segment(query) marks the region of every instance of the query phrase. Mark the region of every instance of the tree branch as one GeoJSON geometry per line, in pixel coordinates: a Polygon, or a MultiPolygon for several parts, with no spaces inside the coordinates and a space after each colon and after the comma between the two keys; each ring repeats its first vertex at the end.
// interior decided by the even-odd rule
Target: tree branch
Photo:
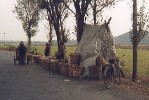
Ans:
{"type": "Polygon", "coordinates": [[[71,9],[70,9],[68,5],[63,1],[63,2],[68,9],[76,16],[76,13],[71,9]]]}
{"type": "Polygon", "coordinates": [[[107,6],[111,3],[115,1],[113,0],[111,0],[111,1],[104,5],[101,9],[96,12],[96,14],[101,11],[107,6]]]}
{"type": "Polygon", "coordinates": [[[107,23],[105,19],[105,26],[108,33],[110,30],[108,26],[112,18],[110,17],[107,23]]]}

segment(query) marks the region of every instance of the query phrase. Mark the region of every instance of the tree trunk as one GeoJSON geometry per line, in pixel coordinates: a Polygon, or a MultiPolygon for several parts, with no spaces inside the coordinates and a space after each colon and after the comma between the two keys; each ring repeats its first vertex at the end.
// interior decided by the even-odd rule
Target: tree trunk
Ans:
{"type": "Polygon", "coordinates": [[[49,55],[51,55],[51,51],[52,41],[53,36],[52,35],[52,28],[50,24],[50,29],[49,38],[49,42],[48,40],[49,44],[49,55]]]}
{"type": "Polygon", "coordinates": [[[52,33],[50,33],[49,36],[50,37],[48,41],[49,45],[49,55],[51,55],[51,51],[52,41],[52,33]]]}
{"type": "Polygon", "coordinates": [[[59,29],[57,28],[55,28],[57,38],[58,50],[59,52],[60,50],[60,43],[61,39],[59,29]]]}
{"type": "Polygon", "coordinates": [[[81,39],[83,31],[84,25],[84,17],[80,16],[78,16],[77,20],[76,18],[77,22],[77,42],[79,43],[81,39]]]}
{"type": "Polygon", "coordinates": [[[50,40],[48,41],[49,45],[49,55],[51,55],[51,49],[52,43],[51,42],[53,41],[50,40]]]}
{"type": "Polygon", "coordinates": [[[93,15],[94,25],[96,25],[96,6],[97,8],[96,0],[94,2],[93,15]]]}
{"type": "Polygon", "coordinates": [[[27,46],[28,44],[27,49],[27,53],[30,53],[31,49],[31,36],[28,35],[28,41],[27,46]]]}
{"type": "Polygon", "coordinates": [[[137,40],[138,39],[137,36],[138,35],[137,28],[137,0],[132,0],[134,1],[133,4],[133,68],[132,81],[137,81],[137,49],[138,45],[137,40]]]}
{"type": "MultiPolygon", "coordinates": [[[[52,25],[51,18],[48,16],[49,21],[48,19],[50,28],[49,37],[49,42],[48,40],[49,44],[49,55],[51,55],[51,51],[52,41],[53,36],[52,35],[52,25]]],[[[48,14],[48,10],[47,13],[48,14]]]]}

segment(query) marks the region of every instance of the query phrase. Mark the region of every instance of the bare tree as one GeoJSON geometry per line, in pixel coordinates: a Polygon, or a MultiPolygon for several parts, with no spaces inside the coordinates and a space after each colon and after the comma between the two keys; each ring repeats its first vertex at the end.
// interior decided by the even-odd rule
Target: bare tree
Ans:
{"type": "MultiPolygon", "coordinates": [[[[52,23],[50,23],[52,21],[49,21],[49,28],[48,36],[49,48],[49,53],[51,56],[51,49],[53,36],[54,35],[53,32],[53,27],[52,23]]],[[[49,16],[48,15],[48,20],[51,20],[49,16]]]]}
{"type": "Polygon", "coordinates": [[[17,17],[22,23],[23,28],[26,33],[26,34],[28,38],[28,52],[30,52],[31,44],[31,37],[35,36],[36,31],[37,33],[38,24],[40,19],[39,14],[38,4],[37,0],[17,0],[17,5],[15,5],[15,8],[14,13],[18,14],[17,15],[17,17]]]}
{"type": "Polygon", "coordinates": [[[82,35],[84,27],[85,15],[87,14],[87,10],[88,6],[91,1],[92,0],[73,0],[74,5],[76,12],[76,19],[77,31],[76,29],[77,33],[77,41],[80,42],[82,35]]]}
{"type": "Polygon", "coordinates": [[[84,27],[85,17],[85,16],[87,13],[88,7],[91,1],[92,0],[61,0],[70,11],[75,15],[76,21],[76,30],[77,34],[75,35],[77,35],[77,39],[78,43],[80,42],[82,35],[84,27]],[[75,12],[71,7],[70,9],[69,5],[73,4],[74,6],[75,12]]]}
{"type": "Polygon", "coordinates": [[[48,16],[49,24],[53,24],[51,25],[53,26],[57,37],[58,51],[60,50],[60,41],[65,43],[66,41],[67,43],[68,37],[64,23],[66,19],[68,16],[68,9],[66,9],[66,6],[60,1],[62,0],[41,0],[40,4],[39,5],[41,9],[46,9],[48,13],[48,16]]]}
{"type": "MultiPolygon", "coordinates": [[[[118,3],[118,0],[93,0],[90,2],[91,8],[88,8],[92,10],[91,16],[92,14],[93,17],[93,22],[95,26],[97,23],[100,23],[96,20],[100,18],[102,19],[101,16],[102,18],[102,14],[100,13],[102,13],[104,9],[108,7],[108,8],[112,6],[113,4],[114,6],[117,1],[118,3]]],[[[90,10],[89,9],[89,11],[90,11],[90,10]]]]}
{"type": "Polygon", "coordinates": [[[82,35],[84,27],[84,23],[86,20],[86,18],[90,17],[89,15],[93,16],[94,24],[98,23],[97,22],[97,18],[99,14],[100,15],[99,13],[101,13],[103,9],[111,5],[113,5],[119,0],[69,0],[69,4],[66,3],[65,0],[62,0],[63,2],[70,11],[75,15],[76,21],[76,27],[77,39],[78,43],[80,42],[82,35]],[[75,9],[75,12],[72,7],[71,9],[69,6],[67,6],[71,4],[73,4],[75,9]],[[91,8],[93,12],[92,14],[91,12],[91,8]],[[86,17],[87,16],[89,17],[86,17]]]}
{"type": "Polygon", "coordinates": [[[45,32],[48,40],[49,48],[49,55],[51,55],[51,47],[53,43],[52,40],[54,36],[55,31],[54,30],[53,24],[51,22],[50,15],[49,17],[48,11],[44,12],[45,11],[41,12],[44,20],[45,18],[48,22],[48,25],[45,25],[45,32]]]}
{"type": "Polygon", "coordinates": [[[133,44],[133,68],[132,81],[137,81],[137,53],[138,45],[143,38],[147,35],[148,32],[149,34],[149,23],[148,25],[149,21],[149,12],[146,12],[145,2],[146,4],[145,0],[142,0],[141,6],[138,13],[137,8],[137,0],[134,0],[133,3],[133,31],[130,31],[131,35],[130,37],[133,44]]]}
{"type": "Polygon", "coordinates": [[[53,43],[52,41],[54,34],[52,30],[54,30],[52,28],[52,24],[47,24],[50,26],[47,27],[46,25],[45,27],[47,31],[48,32],[46,32],[49,45],[49,55],[51,55],[51,47],[53,43]]]}

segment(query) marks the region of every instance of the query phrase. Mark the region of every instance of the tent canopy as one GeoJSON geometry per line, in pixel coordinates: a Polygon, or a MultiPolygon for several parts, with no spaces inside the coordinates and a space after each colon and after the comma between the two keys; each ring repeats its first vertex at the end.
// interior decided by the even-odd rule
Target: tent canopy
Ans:
{"type": "Polygon", "coordinates": [[[99,25],[90,25],[86,24],[84,28],[84,29],[80,43],[78,45],[78,49],[77,47],[76,53],[79,53],[81,55],[81,59],[80,64],[85,67],[86,73],[85,73],[87,76],[88,72],[88,66],[96,65],[95,61],[97,56],[101,56],[105,59],[107,60],[108,59],[112,57],[115,57],[115,48],[114,43],[113,36],[111,32],[109,26],[108,28],[105,24],[99,25]]]}

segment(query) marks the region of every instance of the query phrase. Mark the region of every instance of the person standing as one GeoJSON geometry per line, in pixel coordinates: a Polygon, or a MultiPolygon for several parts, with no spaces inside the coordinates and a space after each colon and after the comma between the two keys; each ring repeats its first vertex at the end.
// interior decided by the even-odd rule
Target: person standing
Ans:
{"type": "Polygon", "coordinates": [[[26,55],[26,51],[27,49],[24,45],[23,41],[21,41],[17,49],[18,50],[19,58],[19,64],[23,65],[24,64],[25,64],[26,55]]]}
{"type": "Polygon", "coordinates": [[[50,52],[49,44],[47,42],[46,45],[45,49],[44,54],[46,57],[49,56],[49,50],[50,52]]]}

